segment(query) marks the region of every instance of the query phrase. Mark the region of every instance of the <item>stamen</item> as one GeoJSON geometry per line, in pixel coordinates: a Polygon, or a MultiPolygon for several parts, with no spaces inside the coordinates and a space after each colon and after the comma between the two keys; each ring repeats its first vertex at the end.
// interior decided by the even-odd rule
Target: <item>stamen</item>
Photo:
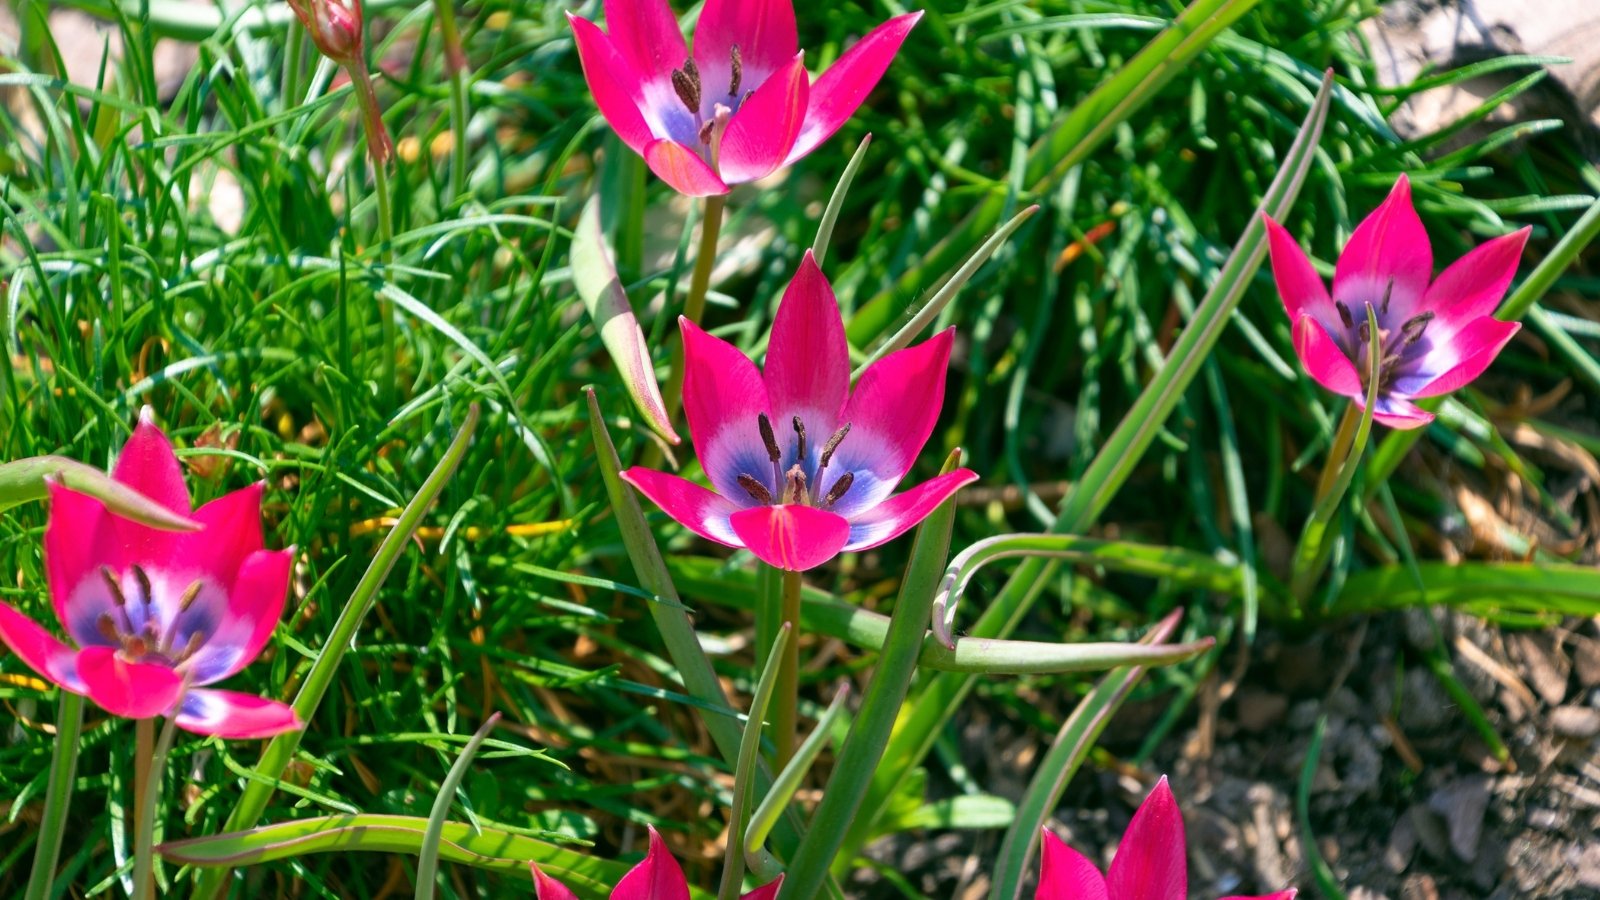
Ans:
{"type": "Polygon", "coordinates": [[[764,412],[758,416],[758,426],[770,460],[775,463],[779,462],[782,457],[781,450],[777,442],[770,420],[764,412]]]}
{"type": "Polygon", "coordinates": [[[154,600],[151,581],[145,571],[139,565],[134,565],[129,568],[138,584],[141,594],[142,602],[147,608],[154,600]]]}
{"type": "Polygon", "coordinates": [[[794,416],[792,422],[793,427],[797,434],[798,438],[798,459],[804,461],[807,457],[807,437],[805,427],[802,419],[798,416],[794,416]]]}
{"type": "Polygon", "coordinates": [[[789,469],[786,478],[786,485],[784,495],[784,503],[789,504],[809,505],[809,496],[806,477],[804,472],[800,465],[796,464],[789,469]]]}
{"type": "Polygon", "coordinates": [[[1407,321],[1402,327],[1403,346],[1409,346],[1422,338],[1427,327],[1436,315],[1433,311],[1426,311],[1407,321]]]}
{"type": "Polygon", "coordinates": [[[822,507],[826,509],[832,506],[848,492],[853,484],[855,477],[852,472],[846,472],[831,487],[823,500],[822,507]]]}
{"type": "Polygon", "coordinates": [[[742,61],[738,44],[733,44],[730,49],[731,84],[728,95],[737,99],[742,79],[742,61]]]}
{"type": "Polygon", "coordinates": [[[851,423],[846,423],[833,434],[824,445],[820,455],[819,470],[828,466],[834,453],[851,430],[851,423]]]}
{"type": "Polygon", "coordinates": [[[108,588],[114,602],[119,607],[125,607],[127,601],[119,581],[108,566],[100,566],[100,573],[108,588]]]}
{"type": "Polygon", "coordinates": [[[174,660],[174,664],[181,662],[189,658],[204,645],[206,638],[205,634],[198,630],[190,634],[185,646],[178,654],[174,660]]]}
{"type": "Polygon", "coordinates": [[[1379,308],[1380,314],[1386,316],[1389,311],[1392,294],[1394,286],[1394,279],[1390,279],[1387,284],[1384,295],[1379,308]]]}
{"type": "Polygon", "coordinates": [[[772,505],[773,498],[766,486],[752,476],[745,474],[741,474],[736,477],[739,484],[755,501],[764,505],[772,505]]]}
{"type": "Polygon", "coordinates": [[[1353,327],[1354,322],[1349,309],[1342,301],[1336,301],[1335,305],[1342,323],[1346,329],[1353,327]]]}
{"type": "Polygon", "coordinates": [[[695,61],[691,58],[685,61],[682,68],[672,70],[671,79],[673,87],[680,100],[688,110],[698,116],[701,106],[701,82],[695,61]]]}
{"type": "Polygon", "coordinates": [[[100,634],[114,643],[121,644],[122,636],[112,616],[108,613],[103,613],[96,619],[96,627],[100,634]]]}
{"type": "Polygon", "coordinates": [[[149,651],[149,645],[145,638],[133,635],[123,637],[123,651],[125,656],[135,659],[145,656],[149,651]]]}
{"type": "Polygon", "coordinates": [[[1363,321],[1360,325],[1358,331],[1359,340],[1363,343],[1369,343],[1371,339],[1370,328],[1369,322],[1363,321]]]}
{"type": "Polygon", "coordinates": [[[179,600],[178,613],[186,612],[193,604],[196,600],[202,588],[202,582],[196,579],[185,591],[179,600]]]}

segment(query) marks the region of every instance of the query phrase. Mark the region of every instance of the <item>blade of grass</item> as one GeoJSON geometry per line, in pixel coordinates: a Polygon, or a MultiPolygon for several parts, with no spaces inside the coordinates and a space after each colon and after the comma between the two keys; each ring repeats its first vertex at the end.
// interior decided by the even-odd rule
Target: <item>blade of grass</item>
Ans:
{"type": "Polygon", "coordinates": [[[767,662],[760,675],[747,716],[737,759],[723,872],[719,890],[719,900],[737,900],[744,877],[745,865],[744,839],[753,786],[759,770],[760,738],[768,707],[775,691],[787,644],[796,638],[788,622],[780,627],[776,641],[767,656],[767,662]]]}
{"type": "Polygon", "coordinates": [[[437,872],[444,827],[459,786],[470,766],[472,760],[500,718],[500,712],[495,712],[490,715],[466,744],[442,782],[429,816],[419,850],[415,890],[415,900],[432,900],[436,889],[437,872]]]}

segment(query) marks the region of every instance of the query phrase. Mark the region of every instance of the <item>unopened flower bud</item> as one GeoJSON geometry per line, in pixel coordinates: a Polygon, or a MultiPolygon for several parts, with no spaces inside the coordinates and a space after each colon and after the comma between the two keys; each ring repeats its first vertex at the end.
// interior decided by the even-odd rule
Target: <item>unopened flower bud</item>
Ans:
{"type": "Polygon", "coordinates": [[[363,43],[363,16],[360,0],[290,0],[290,4],[303,24],[319,51],[334,62],[347,65],[361,58],[363,43]]]}

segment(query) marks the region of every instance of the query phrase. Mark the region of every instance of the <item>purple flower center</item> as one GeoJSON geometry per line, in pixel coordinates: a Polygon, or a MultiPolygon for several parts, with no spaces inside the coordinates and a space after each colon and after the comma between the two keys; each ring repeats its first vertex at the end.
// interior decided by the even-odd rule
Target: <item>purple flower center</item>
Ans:
{"type": "Polygon", "coordinates": [[[763,481],[750,473],[739,473],[737,481],[753,500],[762,505],[805,505],[828,510],[847,494],[855,480],[854,474],[847,471],[834,480],[825,492],[821,491],[826,473],[835,452],[852,428],[848,422],[834,432],[821,448],[816,469],[808,476],[804,464],[808,457],[809,446],[805,424],[800,416],[793,416],[792,423],[796,437],[796,462],[786,471],[782,468],[783,452],[769,418],[765,413],[758,415],[758,427],[772,466],[773,485],[777,485],[780,493],[776,497],[763,481]]]}
{"type": "MultiPolygon", "coordinates": [[[[1335,301],[1335,306],[1345,331],[1340,342],[1350,357],[1357,365],[1364,383],[1371,368],[1372,354],[1379,353],[1379,391],[1391,387],[1398,376],[1420,364],[1432,345],[1424,340],[1429,325],[1435,317],[1434,311],[1424,311],[1406,320],[1395,328],[1391,318],[1390,306],[1394,283],[1391,278],[1381,301],[1375,307],[1378,334],[1374,336],[1365,312],[1358,318],[1352,315],[1350,308],[1342,301],[1335,301]]],[[[1363,307],[1374,307],[1370,302],[1363,307]]]]}
{"type": "Polygon", "coordinates": [[[709,111],[705,109],[706,92],[700,69],[692,57],[685,60],[682,67],[673,69],[670,78],[674,92],[687,110],[692,114],[699,143],[706,149],[707,157],[715,168],[720,154],[721,139],[729,121],[753,91],[741,91],[744,72],[740,51],[737,44],[730,47],[730,83],[725,99],[713,102],[709,111]]]}
{"type": "Polygon", "coordinates": [[[208,637],[208,615],[194,606],[206,585],[203,580],[196,579],[180,595],[172,612],[164,616],[157,602],[156,591],[148,574],[139,565],[132,565],[127,572],[132,576],[133,591],[125,590],[123,582],[108,567],[102,566],[100,572],[115,608],[101,613],[95,621],[96,630],[113,646],[120,647],[122,656],[129,661],[154,663],[176,668],[192,657],[205,644],[208,637]]]}

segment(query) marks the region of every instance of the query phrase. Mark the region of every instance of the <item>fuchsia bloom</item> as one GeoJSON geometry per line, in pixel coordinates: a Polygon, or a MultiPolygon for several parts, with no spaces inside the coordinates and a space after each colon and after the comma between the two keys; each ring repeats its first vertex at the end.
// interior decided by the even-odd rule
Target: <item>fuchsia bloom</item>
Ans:
{"type": "Polygon", "coordinates": [[[177,725],[197,733],[240,739],[266,737],[302,726],[291,709],[282,703],[251,695],[202,687],[237,673],[260,653],[281,616],[288,588],[293,550],[265,551],[260,524],[261,484],[232,492],[194,511],[174,450],[146,409],[119,457],[112,477],[204,527],[193,533],[164,532],[117,517],[97,500],[52,483],[50,514],[44,539],[47,576],[57,618],[80,650],[68,646],[6,604],[0,603],[0,638],[33,670],[66,690],[87,696],[112,714],[132,718],[173,714],[177,725]]]}
{"type": "MultiPolygon", "coordinates": [[[[690,892],[686,878],[679,864],[667,849],[663,840],[653,827],[649,827],[649,847],[646,857],[623,877],[610,894],[610,900],[689,900],[690,892]]],[[[544,874],[536,864],[530,864],[535,883],[535,900],[577,900],[576,895],[558,881],[544,874]]],[[[773,900],[782,882],[781,878],[745,894],[741,900],[773,900]]]]}
{"type": "Polygon", "coordinates": [[[1266,218],[1274,276],[1293,327],[1295,349],[1308,373],[1325,388],[1364,404],[1366,391],[1364,383],[1374,345],[1382,355],[1374,419],[1395,428],[1420,428],[1435,417],[1410,401],[1447,394],[1471,382],[1485,370],[1521,326],[1491,317],[1513,278],[1529,228],[1485,242],[1433,279],[1430,241],[1411,202],[1409,180],[1402,174],[1387,199],[1358,226],[1337,262],[1331,296],[1305,254],[1281,226],[1266,218]],[[1368,336],[1367,306],[1377,309],[1378,335],[1368,336]]]}
{"type": "MultiPolygon", "coordinates": [[[[1183,900],[1187,899],[1186,840],[1181,813],[1164,776],[1137,810],[1124,835],[1111,864],[1104,877],[1091,861],[1079,854],[1046,829],[1042,831],[1043,845],[1040,880],[1035,900],[1183,900]]],[[[1261,897],[1228,897],[1221,900],[1293,900],[1298,891],[1290,889],[1261,897]]]]}
{"type": "Polygon", "coordinates": [[[777,310],[763,373],[738,349],[680,318],[685,348],[685,411],[696,451],[716,493],[677,476],[637,466],[622,475],[674,519],[710,541],[747,549],[772,566],[797,572],[813,568],[842,552],[869,549],[900,536],[977,475],[966,468],[953,471],[891,496],[930,437],[942,403],[953,328],[923,343],[892,353],[870,366],[851,391],[851,368],[842,318],[832,288],[808,252],[777,310]]]}
{"type": "Polygon", "coordinates": [[[676,190],[691,197],[726,194],[730,185],[756,180],[807,155],[836,132],[865,99],[887,69],[921,12],[900,15],[882,24],[850,48],[813,84],[800,54],[792,0],[706,0],[696,30],[691,56],[667,0],[604,0],[609,35],[588,20],[569,14],[584,74],[599,109],[624,143],[642,156],[653,171],[676,190]]]}

